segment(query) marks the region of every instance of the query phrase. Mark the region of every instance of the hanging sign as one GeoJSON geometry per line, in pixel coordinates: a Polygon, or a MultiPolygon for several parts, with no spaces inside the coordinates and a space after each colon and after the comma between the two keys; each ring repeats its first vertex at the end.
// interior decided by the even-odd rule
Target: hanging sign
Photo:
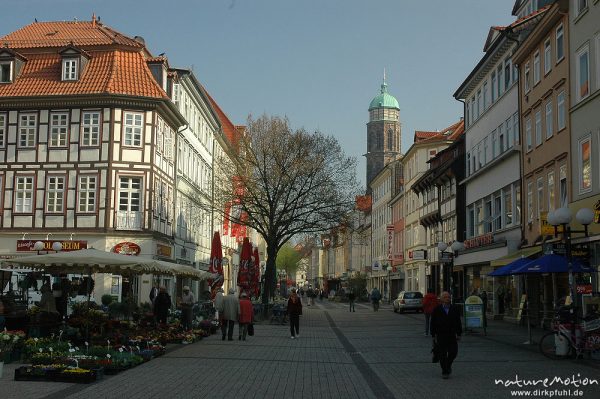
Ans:
{"type": "Polygon", "coordinates": [[[127,255],[138,255],[141,251],[141,249],[139,245],[132,242],[121,242],[123,243],[116,244],[114,248],[113,247],[113,252],[120,254],[127,255]]]}

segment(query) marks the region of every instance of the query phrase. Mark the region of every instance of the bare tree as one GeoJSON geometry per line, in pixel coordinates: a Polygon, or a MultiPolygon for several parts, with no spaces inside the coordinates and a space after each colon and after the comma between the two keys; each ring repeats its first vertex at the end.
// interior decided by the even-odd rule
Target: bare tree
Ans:
{"type": "Polygon", "coordinates": [[[256,120],[249,116],[246,132],[236,145],[237,153],[216,161],[215,182],[215,204],[229,203],[239,210],[223,216],[234,223],[244,224],[256,230],[266,240],[267,254],[263,302],[267,303],[270,293],[274,290],[275,274],[275,259],[280,248],[293,237],[301,233],[316,233],[324,231],[336,224],[354,205],[355,195],[361,191],[356,180],[356,159],[345,155],[338,141],[333,137],[318,132],[310,133],[303,129],[292,129],[287,118],[263,115],[256,120]]]}

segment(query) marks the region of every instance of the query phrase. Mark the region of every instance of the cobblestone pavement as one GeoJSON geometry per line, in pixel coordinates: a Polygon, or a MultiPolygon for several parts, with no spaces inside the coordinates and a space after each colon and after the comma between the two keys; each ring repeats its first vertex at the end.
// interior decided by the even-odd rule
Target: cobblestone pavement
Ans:
{"type": "Polygon", "coordinates": [[[599,365],[572,360],[552,361],[540,356],[536,346],[521,345],[527,338],[527,331],[503,322],[490,322],[487,337],[480,334],[466,334],[459,345],[459,355],[453,367],[453,374],[449,380],[442,380],[439,365],[430,363],[431,338],[423,336],[424,317],[420,314],[394,314],[388,304],[375,313],[367,304],[356,304],[356,312],[349,313],[346,304],[317,301],[316,306],[305,306],[300,323],[300,339],[290,340],[288,326],[265,323],[255,325],[256,335],[245,341],[221,341],[220,335],[214,335],[192,345],[177,347],[161,357],[138,367],[89,385],[11,381],[15,365],[5,365],[4,376],[0,383],[0,398],[170,398],[358,398],[362,399],[379,398],[507,398],[524,396],[535,397],[563,397],[577,390],[583,394],[577,397],[600,398],[600,385],[578,386],[556,382],[545,389],[541,380],[548,378],[548,385],[554,377],[572,378],[583,383],[584,378],[600,380],[599,365]],[[536,386],[521,388],[521,395],[512,395],[511,391],[520,390],[516,385],[506,387],[494,384],[496,379],[506,381],[538,382],[536,386]]]}

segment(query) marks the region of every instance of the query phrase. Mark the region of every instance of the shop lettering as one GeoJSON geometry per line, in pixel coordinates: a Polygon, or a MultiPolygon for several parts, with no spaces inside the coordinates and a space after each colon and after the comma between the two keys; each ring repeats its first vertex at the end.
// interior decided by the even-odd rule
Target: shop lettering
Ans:
{"type": "Polygon", "coordinates": [[[87,248],[87,241],[76,241],[68,240],[64,241],[50,240],[18,240],[16,248],[17,252],[31,252],[35,251],[34,246],[37,241],[41,241],[44,245],[43,251],[54,251],[53,246],[54,242],[59,242],[61,245],[61,251],[75,251],[87,248]]]}
{"type": "Polygon", "coordinates": [[[464,245],[465,249],[466,249],[485,246],[490,245],[493,243],[493,233],[489,233],[484,235],[465,240],[464,245]]]}

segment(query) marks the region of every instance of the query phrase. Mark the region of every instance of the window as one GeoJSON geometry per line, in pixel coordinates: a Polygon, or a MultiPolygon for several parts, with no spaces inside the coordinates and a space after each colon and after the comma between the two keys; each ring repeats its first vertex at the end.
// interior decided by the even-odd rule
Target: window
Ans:
{"type": "Polygon", "coordinates": [[[124,130],[125,134],[124,141],[124,145],[129,146],[133,146],[137,147],[141,146],[142,133],[143,119],[143,115],[140,113],[125,113],[125,117],[124,130]]]}
{"type": "Polygon", "coordinates": [[[526,128],[526,147],[527,151],[530,151],[532,148],[532,140],[531,123],[531,119],[528,117],[525,122],[526,128]]]}
{"type": "Polygon", "coordinates": [[[65,147],[67,144],[68,120],[68,113],[52,113],[50,116],[50,130],[49,147],[65,147]]]}
{"type": "Polygon", "coordinates": [[[141,207],[142,183],[142,179],[138,177],[119,177],[119,211],[141,212],[141,207]]]}
{"type": "Polygon", "coordinates": [[[484,218],[484,233],[487,233],[492,232],[492,223],[493,217],[492,202],[491,198],[485,201],[484,218]]]}
{"type": "Polygon", "coordinates": [[[471,100],[471,105],[470,109],[471,113],[471,123],[472,123],[476,120],[477,116],[475,114],[475,97],[472,97],[471,100]]]}
{"type": "Polygon", "coordinates": [[[565,97],[565,93],[566,92],[562,91],[558,94],[557,99],[557,119],[558,117],[557,124],[557,130],[559,131],[565,128],[566,124],[566,110],[565,97]]]}
{"type": "Polygon", "coordinates": [[[82,125],[81,129],[82,133],[81,144],[83,146],[99,146],[100,126],[100,112],[95,112],[85,111],[82,115],[82,125]]]}
{"type": "Polygon", "coordinates": [[[560,207],[566,207],[567,205],[568,198],[567,185],[567,165],[561,165],[559,171],[559,178],[560,200],[560,207]]]}
{"type": "Polygon", "coordinates": [[[514,204],[515,212],[514,223],[519,223],[521,218],[521,188],[519,184],[517,184],[515,188],[515,197],[514,204]]]}
{"type": "Polygon", "coordinates": [[[466,164],[467,172],[466,170],[467,176],[469,176],[471,175],[471,157],[470,152],[467,152],[466,160],[466,164]]]}
{"type": "Polygon", "coordinates": [[[551,44],[550,40],[547,40],[544,45],[544,73],[545,75],[549,73],[551,71],[552,65],[551,48],[551,44]]]}
{"type": "Polygon", "coordinates": [[[589,136],[579,141],[579,166],[580,170],[579,173],[580,177],[579,181],[580,193],[583,193],[591,190],[592,186],[592,176],[591,153],[591,137],[589,136]]]}
{"type": "Polygon", "coordinates": [[[542,143],[542,121],[541,110],[538,110],[535,114],[535,131],[536,147],[541,145],[542,143]]]}
{"type": "Polygon", "coordinates": [[[533,220],[533,185],[530,181],[527,185],[527,220],[530,224],[533,220]]]}
{"type": "Polygon", "coordinates": [[[492,103],[495,102],[496,98],[496,73],[494,70],[491,75],[491,101],[492,103]]]}
{"type": "Polygon", "coordinates": [[[588,3],[587,5],[587,0],[576,0],[577,12],[577,16],[587,9],[588,3]]]}
{"type": "Polygon", "coordinates": [[[504,202],[504,207],[505,225],[507,226],[511,225],[513,220],[512,197],[512,191],[510,185],[509,187],[503,190],[504,202]]]}
{"type": "Polygon", "coordinates": [[[492,147],[492,159],[494,159],[497,157],[498,153],[498,145],[497,132],[495,129],[492,133],[492,137],[491,141],[492,147]]]}
{"type": "Polygon", "coordinates": [[[12,68],[13,62],[11,61],[4,61],[0,62],[0,83],[8,83],[12,82],[12,68]]]}
{"type": "Polygon", "coordinates": [[[526,63],[524,71],[524,86],[525,92],[529,92],[530,90],[530,68],[529,63],[526,63]]]}
{"type": "Polygon", "coordinates": [[[78,78],[77,74],[78,66],[78,60],[76,59],[64,59],[62,65],[63,65],[62,72],[62,80],[77,80],[78,78]]]}
{"type": "Polygon", "coordinates": [[[538,221],[540,218],[540,214],[543,210],[544,198],[543,200],[544,181],[543,177],[541,177],[537,179],[537,217],[538,221]]]}
{"type": "Polygon", "coordinates": [[[46,194],[46,212],[51,213],[58,213],[63,212],[64,205],[65,183],[65,176],[49,176],[47,181],[46,194]]]}
{"type": "Polygon", "coordinates": [[[502,229],[502,200],[501,195],[497,194],[494,198],[494,219],[493,217],[494,223],[494,230],[497,231],[501,229],[502,229]]]}
{"type": "Polygon", "coordinates": [[[556,32],[556,64],[564,58],[564,31],[563,26],[562,24],[557,27],[556,32]]]}
{"type": "Polygon", "coordinates": [[[507,149],[513,148],[514,144],[514,138],[512,130],[512,121],[510,117],[505,121],[506,134],[507,140],[507,149]]]}
{"type": "Polygon", "coordinates": [[[510,87],[511,79],[511,68],[512,70],[511,64],[512,62],[510,58],[509,58],[505,60],[504,65],[504,86],[505,92],[510,87]]]}
{"type": "Polygon", "coordinates": [[[476,216],[476,235],[478,236],[483,234],[483,228],[484,230],[483,221],[483,210],[481,202],[478,202],[476,205],[475,218],[476,216]]]}
{"type": "Polygon", "coordinates": [[[483,85],[483,109],[486,110],[488,105],[487,103],[488,89],[488,83],[486,80],[483,85]]]}
{"type": "Polygon", "coordinates": [[[502,125],[499,125],[497,130],[498,134],[499,151],[499,155],[503,154],[505,150],[505,144],[506,146],[505,139],[505,135],[503,129],[503,125],[505,124],[500,124],[502,125]]]}
{"type": "Polygon", "coordinates": [[[534,55],[533,68],[533,74],[534,86],[539,82],[541,78],[540,53],[539,51],[536,51],[534,55]]]}
{"type": "Polygon", "coordinates": [[[477,117],[479,117],[483,112],[482,103],[481,90],[480,88],[477,92],[477,117]]]}
{"type": "Polygon", "coordinates": [[[5,140],[7,132],[7,114],[3,113],[0,113],[0,147],[4,147],[5,145],[5,140]]]}
{"type": "Polygon", "coordinates": [[[83,175],[79,176],[78,185],[78,193],[79,197],[78,202],[78,212],[83,213],[91,213],[95,212],[96,208],[97,182],[97,176],[89,176],[83,175]]]}
{"type": "Polygon", "coordinates": [[[545,109],[545,119],[546,137],[547,139],[553,136],[553,105],[552,101],[548,101],[546,104],[545,109]]]}
{"type": "Polygon", "coordinates": [[[473,237],[475,234],[475,213],[473,205],[471,205],[468,209],[467,211],[468,215],[468,227],[467,225],[468,231],[468,237],[473,237]]]}
{"type": "Polygon", "coordinates": [[[577,64],[576,68],[577,78],[577,90],[576,92],[577,96],[577,100],[579,101],[587,97],[590,93],[589,80],[590,82],[589,71],[589,50],[587,46],[578,52],[576,60],[577,64]]]}
{"type": "Polygon", "coordinates": [[[15,204],[14,213],[32,213],[33,209],[34,177],[17,177],[15,187],[15,204]]]}
{"type": "Polygon", "coordinates": [[[555,194],[554,189],[555,191],[554,180],[554,171],[550,171],[547,176],[548,188],[548,211],[551,211],[555,209],[554,202],[555,204],[555,194]]]}
{"type": "Polygon", "coordinates": [[[19,147],[24,148],[30,148],[35,146],[35,142],[37,127],[37,114],[21,114],[19,120],[19,147]]]}
{"type": "Polygon", "coordinates": [[[387,147],[389,151],[392,151],[394,142],[393,131],[392,129],[389,129],[387,133],[387,147]]]}
{"type": "Polygon", "coordinates": [[[519,128],[519,112],[515,112],[513,115],[513,130],[514,140],[515,144],[519,144],[520,140],[519,133],[520,135],[519,128]]]}
{"type": "Polygon", "coordinates": [[[497,67],[497,91],[498,97],[500,97],[502,93],[503,81],[503,69],[502,65],[501,65],[497,67]]]}

